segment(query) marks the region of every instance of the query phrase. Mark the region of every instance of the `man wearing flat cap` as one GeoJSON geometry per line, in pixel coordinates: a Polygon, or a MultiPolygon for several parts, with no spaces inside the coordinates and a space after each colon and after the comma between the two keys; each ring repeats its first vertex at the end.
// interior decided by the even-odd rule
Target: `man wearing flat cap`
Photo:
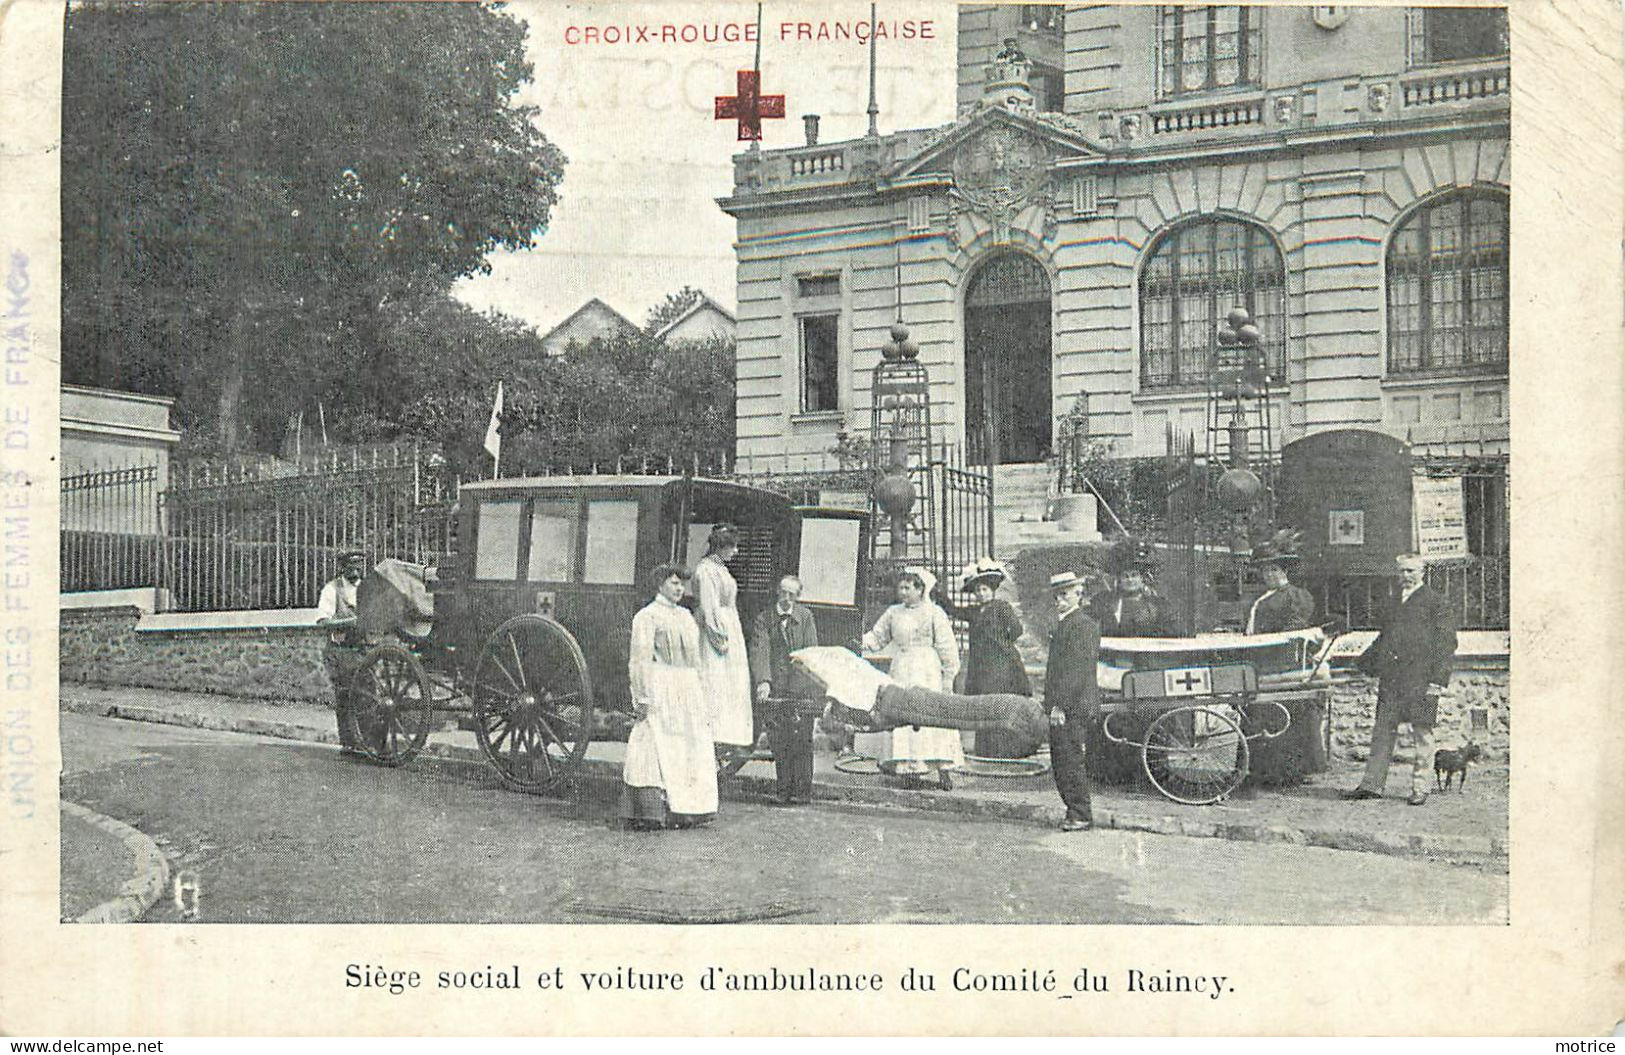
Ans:
{"type": "Polygon", "coordinates": [[[1085,734],[1089,723],[1098,720],[1100,707],[1097,671],[1101,627],[1082,604],[1084,581],[1073,572],[1062,572],[1051,577],[1050,588],[1056,606],[1057,624],[1051,636],[1046,672],[1045,705],[1049,713],[1051,770],[1066,811],[1062,831],[1085,831],[1093,826],[1088,777],[1085,764],[1085,734]]]}
{"type": "Polygon", "coordinates": [[[324,661],[333,690],[335,712],[341,749],[346,753],[355,753],[351,716],[351,684],[361,659],[361,641],[357,624],[357,588],[366,574],[365,555],[361,550],[348,550],[339,555],[339,574],[323,585],[317,605],[317,624],[329,628],[328,642],[324,650],[324,661]]]}

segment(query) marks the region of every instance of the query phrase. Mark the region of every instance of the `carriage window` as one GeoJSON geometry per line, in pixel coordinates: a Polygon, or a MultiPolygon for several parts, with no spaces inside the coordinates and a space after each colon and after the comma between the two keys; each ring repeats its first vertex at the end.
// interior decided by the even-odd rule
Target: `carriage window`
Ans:
{"type": "Polygon", "coordinates": [[[852,519],[823,519],[808,517],[803,520],[798,575],[803,584],[802,600],[806,602],[851,605],[857,604],[857,579],[859,555],[860,523],[852,519]]]}
{"type": "Polygon", "coordinates": [[[517,569],[520,522],[522,503],[516,500],[483,502],[479,505],[477,517],[477,548],[474,574],[476,579],[513,579],[517,569]]]}
{"type": "Polygon", "coordinates": [[[634,500],[605,500],[588,502],[585,573],[584,581],[588,583],[630,585],[636,582],[638,503],[634,500]]]}
{"type": "Polygon", "coordinates": [[[552,582],[567,582],[573,580],[574,557],[576,549],[576,510],[574,501],[536,501],[532,513],[528,576],[529,581],[552,582]]]}

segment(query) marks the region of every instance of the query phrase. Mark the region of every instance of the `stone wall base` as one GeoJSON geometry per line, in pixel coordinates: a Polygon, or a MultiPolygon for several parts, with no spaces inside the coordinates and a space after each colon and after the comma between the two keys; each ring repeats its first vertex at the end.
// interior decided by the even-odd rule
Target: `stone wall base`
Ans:
{"type": "Polygon", "coordinates": [[[142,612],[134,607],[63,610],[60,617],[60,678],[68,681],[223,694],[263,700],[331,704],[332,691],[323,660],[327,632],[312,626],[264,628],[197,628],[155,631],[136,629],[142,612]]]}

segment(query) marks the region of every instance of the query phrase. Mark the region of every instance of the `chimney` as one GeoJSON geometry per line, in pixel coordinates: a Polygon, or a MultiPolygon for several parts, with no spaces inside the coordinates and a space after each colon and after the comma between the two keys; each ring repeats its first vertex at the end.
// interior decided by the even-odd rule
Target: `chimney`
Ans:
{"type": "Polygon", "coordinates": [[[807,147],[817,145],[819,137],[819,130],[820,114],[804,114],[802,118],[804,125],[805,139],[807,147]]]}

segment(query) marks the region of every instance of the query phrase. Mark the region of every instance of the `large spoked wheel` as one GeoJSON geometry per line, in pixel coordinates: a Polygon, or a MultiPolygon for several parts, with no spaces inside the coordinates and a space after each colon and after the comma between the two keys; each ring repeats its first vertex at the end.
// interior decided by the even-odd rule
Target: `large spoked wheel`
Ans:
{"type": "Polygon", "coordinates": [[[349,721],[352,743],[368,758],[383,765],[398,766],[408,762],[422,748],[430,729],[433,707],[432,687],[426,671],[416,656],[400,644],[386,643],[373,648],[364,656],[352,682],[349,721]]]}
{"type": "Polygon", "coordinates": [[[489,636],[477,664],[471,697],[478,743],[507,786],[535,794],[550,790],[565,780],[580,763],[590,742],[592,725],[592,688],[585,658],[574,637],[557,622],[539,615],[525,614],[503,623],[489,636]]]}
{"type": "Polygon", "coordinates": [[[1245,736],[1238,722],[1226,711],[1207,706],[1174,708],[1157,717],[1147,729],[1140,756],[1146,773],[1157,790],[1172,801],[1195,805],[1214,804],[1229,795],[1240,785],[1248,772],[1249,754],[1245,736]]]}

